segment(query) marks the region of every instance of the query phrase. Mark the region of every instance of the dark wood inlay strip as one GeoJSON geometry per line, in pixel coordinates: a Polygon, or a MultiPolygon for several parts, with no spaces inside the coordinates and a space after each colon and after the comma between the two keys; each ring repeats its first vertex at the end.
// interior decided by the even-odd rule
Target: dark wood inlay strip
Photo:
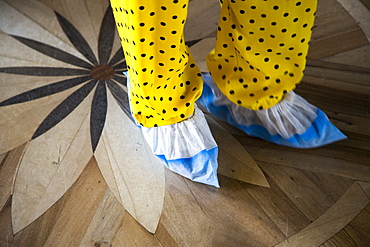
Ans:
{"type": "Polygon", "coordinates": [[[105,81],[99,81],[97,88],[94,95],[91,107],[90,126],[91,141],[92,147],[93,152],[94,152],[99,142],[105,123],[107,111],[107,95],[105,81]]]}
{"type": "Polygon", "coordinates": [[[122,85],[127,86],[127,78],[123,76],[120,76],[116,75],[111,78],[113,79],[122,85]]]}
{"type": "Polygon", "coordinates": [[[135,122],[131,114],[128,97],[127,93],[119,86],[114,82],[111,80],[110,79],[107,83],[109,89],[118,104],[127,116],[134,122],[135,122]]]}
{"type": "Polygon", "coordinates": [[[83,68],[90,69],[94,66],[93,65],[79,58],[64,51],[44,43],[39,42],[39,41],[28,39],[26,38],[13,35],[12,37],[13,37],[22,43],[35,50],[45,55],[69,64],[75,65],[83,68]]]}
{"type": "Polygon", "coordinates": [[[4,67],[0,68],[0,73],[17,74],[21,75],[38,76],[61,76],[80,75],[88,75],[90,74],[90,70],[78,69],[67,68],[51,67],[40,67],[34,66],[36,67],[4,67]]]}
{"type": "Polygon", "coordinates": [[[115,23],[112,11],[110,7],[108,7],[102,22],[99,34],[98,41],[98,52],[100,64],[107,64],[110,56],[111,54],[114,38],[115,33],[115,23]]]}
{"type": "Polygon", "coordinates": [[[60,81],[40,87],[33,89],[17,95],[6,100],[0,103],[0,106],[4,106],[9,105],[21,103],[37,99],[57,93],[61,92],[78,85],[91,79],[91,76],[82,76],[84,77],[79,77],[60,81]]]}
{"type": "Polygon", "coordinates": [[[69,96],[50,113],[44,120],[37,129],[32,137],[34,139],[43,134],[47,131],[52,128],[60,122],[72,112],[87,96],[91,92],[95,86],[98,80],[92,80],[87,83],[69,96]]]}
{"type": "Polygon", "coordinates": [[[121,48],[119,48],[108,64],[108,65],[112,66],[116,64],[122,60],[123,59],[124,59],[123,49],[121,48]]]}
{"type": "Polygon", "coordinates": [[[127,64],[125,60],[115,65],[114,68],[115,70],[126,69],[127,69],[127,64]]]}
{"type": "Polygon", "coordinates": [[[98,62],[91,48],[85,39],[82,35],[70,22],[57,12],[55,10],[55,13],[60,24],[60,25],[70,41],[82,55],[83,55],[91,62],[95,65],[98,65],[98,62]]]}
{"type": "Polygon", "coordinates": [[[189,47],[190,47],[201,41],[203,39],[198,39],[194,40],[186,41],[185,44],[189,47]]]}

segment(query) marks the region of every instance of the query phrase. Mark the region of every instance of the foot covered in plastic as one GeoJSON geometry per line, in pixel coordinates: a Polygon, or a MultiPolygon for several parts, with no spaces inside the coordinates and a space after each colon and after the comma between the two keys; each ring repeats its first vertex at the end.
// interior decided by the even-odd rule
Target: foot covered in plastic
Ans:
{"type": "Polygon", "coordinates": [[[329,120],[325,113],[316,107],[310,104],[301,97],[292,92],[287,93],[282,101],[276,105],[268,109],[257,111],[252,110],[239,106],[228,100],[224,94],[217,88],[209,74],[204,74],[203,77],[205,83],[202,96],[197,101],[208,111],[223,120],[240,129],[250,135],[281,145],[297,148],[313,148],[323,146],[336,141],[346,139],[346,136],[337,129],[329,120]]]}
{"type": "Polygon", "coordinates": [[[152,128],[141,127],[144,137],[156,156],[160,158],[170,170],[194,181],[214,186],[219,188],[217,174],[218,162],[217,164],[218,149],[217,145],[212,135],[202,111],[195,107],[195,111],[192,117],[181,122],[169,125],[152,128]]]}

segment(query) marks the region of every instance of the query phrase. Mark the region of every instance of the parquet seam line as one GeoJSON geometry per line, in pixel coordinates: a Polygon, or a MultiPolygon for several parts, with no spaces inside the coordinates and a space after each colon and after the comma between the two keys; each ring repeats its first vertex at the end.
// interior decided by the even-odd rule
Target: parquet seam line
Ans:
{"type": "MultiPolygon", "coordinates": [[[[72,144],[82,127],[85,121],[89,114],[89,112],[87,112],[86,115],[81,122],[81,123],[78,129],[75,134],[72,138],[71,143],[66,143],[64,140],[63,142],[68,145],[67,149],[66,149],[65,153],[61,159],[59,160],[58,161],[58,168],[54,174],[53,177],[53,178],[55,177],[55,173],[59,170],[60,164],[62,164],[63,161],[67,155],[68,151],[72,148],[76,148],[72,146],[72,144]]],[[[76,179],[71,185],[71,186],[77,181],[81,174],[84,169],[83,168],[80,174],[76,179]]],[[[47,186],[46,187],[48,188],[52,182],[54,180],[52,179],[51,178],[47,186]]],[[[59,159],[61,154],[60,153],[61,145],[59,148],[58,159],[59,159]]],[[[65,188],[66,190],[64,191],[66,191],[70,188],[65,188]]],[[[32,140],[31,141],[32,143],[32,140]]]]}
{"type": "Polygon", "coordinates": [[[370,194],[369,196],[367,192],[366,194],[366,192],[359,182],[370,184],[368,181],[364,181],[358,180],[356,181],[359,186],[363,192],[367,197],[369,201],[370,204],[370,194]]]}
{"type": "Polygon", "coordinates": [[[344,64],[324,61],[323,59],[307,59],[307,67],[317,68],[324,69],[328,69],[338,71],[343,71],[347,72],[363,74],[368,75],[370,76],[370,68],[368,68],[357,66],[344,64]]]}
{"type": "MultiPolygon", "coordinates": [[[[282,229],[279,228],[279,227],[276,222],[272,220],[269,215],[258,202],[259,201],[255,201],[255,202],[258,207],[267,217],[273,224],[287,241],[288,241],[289,237],[288,237],[286,232],[284,233],[282,229]]],[[[242,186],[245,192],[252,198],[254,198],[249,191],[242,186]]],[[[294,204],[295,206],[298,210],[300,210],[291,199],[287,196],[287,197],[293,206],[294,204]]],[[[285,194],[281,188],[277,185],[281,191],[285,194]]],[[[241,185],[243,183],[239,181],[238,181],[241,185]]],[[[268,177],[265,173],[266,178],[268,177]]],[[[273,179],[269,177],[269,178],[273,180],[273,179]]],[[[306,216],[305,217],[309,220],[306,216]]],[[[274,182],[276,185],[275,181],[274,182]]],[[[269,189],[268,187],[267,189],[269,189]]]]}
{"type": "Polygon", "coordinates": [[[17,167],[13,177],[11,193],[12,196],[14,193],[15,187],[15,183],[17,178],[20,166],[20,165],[22,162],[26,151],[30,143],[30,140],[29,140],[24,144],[22,145],[25,145],[22,151],[22,152],[21,156],[16,165],[17,167]]]}
{"type": "Polygon", "coordinates": [[[204,215],[208,218],[209,217],[205,211],[202,207],[195,195],[193,191],[191,189],[188,183],[187,179],[186,179],[183,177],[181,177],[184,182],[191,193],[194,199],[204,215]]]}
{"type": "Polygon", "coordinates": [[[0,164],[0,173],[5,163],[9,156],[9,152],[7,152],[6,151],[5,156],[0,164]]]}
{"type": "MultiPolygon", "coordinates": [[[[100,140],[100,145],[103,145],[104,143],[104,148],[107,154],[108,154],[108,153],[107,148],[105,143],[105,139],[103,135],[102,136],[100,140]]],[[[123,208],[124,206],[122,204],[122,197],[120,193],[118,192],[119,199],[118,197],[117,199],[120,203],[122,206],[123,208]]],[[[99,168],[99,172],[100,170],[100,168],[98,162],[93,154],[93,157],[97,164],[99,168]]],[[[114,182],[117,188],[118,188],[118,185],[116,179],[114,179],[114,182]]],[[[111,157],[108,155],[107,156],[107,157],[110,163],[111,163],[111,157]]],[[[112,166],[109,166],[112,173],[113,174],[112,166]]],[[[103,178],[105,181],[104,175],[103,178]]],[[[127,213],[127,210],[126,211],[127,213]]]]}

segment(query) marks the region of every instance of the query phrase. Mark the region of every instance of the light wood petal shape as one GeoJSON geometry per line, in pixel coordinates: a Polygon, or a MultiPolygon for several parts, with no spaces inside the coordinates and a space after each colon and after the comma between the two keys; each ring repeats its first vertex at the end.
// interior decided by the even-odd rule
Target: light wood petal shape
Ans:
{"type": "MultiPolygon", "coordinates": [[[[13,150],[8,153],[4,162],[0,167],[0,211],[2,210],[7,202],[13,191],[13,188],[15,176],[18,168],[19,163],[23,155],[24,151],[26,147],[26,143],[22,145],[13,150]]],[[[1,154],[0,156],[0,165],[3,156],[1,154]]]]}
{"type": "Polygon", "coordinates": [[[5,158],[7,154],[8,153],[4,153],[0,154],[0,166],[1,164],[5,158]]]}
{"type": "Polygon", "coordinates": [[[319,246],[325,242],[338,232],[354,219],[367,205],[370,201],[358,182],[355,182],[341,198],[328,210],[321,216],[299,233],[289,238],[285,241],[275,246],[278,247],[284,247],[297,246],[314,247],[319,246]]]}
{"type": "MultiPolygon", "coordinates": [[[[0,33],[0,38],[2,42],[0,44],[0,67],[8,67],[15,66],[13,67],[26,66],[43,66],[54,67],[75,68],[79,68],[77,67],[50,57],[43,54],[18,41],[18,40],[10,35],[4,33],[0,33]],[[21,49],[22,53],[19,52],[21,49]],[[13,59],[14,61],[10,60],[13,59]]],[[[21,81],[17,83],[23,83],[21,81]]]]}
{"type": "MultiPolygon", "coordinates": [[[[14,1],[10,0],[6,0],[7,4],[11,6],[19,12],[21,13],[38,25],[41,26],[44,31],[50,32],[67,44],[73,49],[73,45],[66,36],[58,22],[54,12],[51,6],[46,5],[44,1],[32,0],[20,0],[14,1]]],[[[80,58],[84,58],[82,54],[80,54],[80,58]]]]}
{"type": "Polygon", "coordinates": [[[338,1],[348,12],[354,19],[363,31],[367,37],[370,42],[370,11],[364,5],[361,1],[345,0],[338,0],[338,1]]]}
{"type": "Polygon", "coordinates": [[[96,243],[101,243],[104,247],[104,243],[111,243],[113,238],[116,234],[117,229],[122,225],[122,219],[127,213],[120,203],[118,201],[110,189],[108,189],[105,194],[103,199],[98,206],[95,214],[85,233],[83,238],[79,246],[92,246],[96,243]]]}
{"type": "Polygon", "coordinates": [[[241,181],[265,187],[269,187],[269,184],[262,171],[259,167],[255,161],[239,142],[225,129],[216,121],[210,117],[206,116],[207,121],[209,125],[213,135],[218,145],[219,151],[219,155],[218,160],[219,164],[218,173],[241,181]]]}
{"type": "Polygon", "coordinates": [[[1,120],[0,123],[0,134],[1,138],[0,145],[0,153],[3,153],[13,149],[31,139],[31,138],[35,131],[43,120],[59,103],[80,86],[73,88],[54,95],[23,103],[2,107],[0,109],[1,120]]]}
{"type": "Polygon", "coordinates": [[[92,156],[92,151],[90,142],[89,125],[89,111],[91,103],[92,93],[73,112],[53,128],[37,138],[31,141],[27,149],[21,162],[15,183],[14,190],[12,210],[13,219],[13,229],[15,233],[19,231],[32,222],[52,206],[68,189],[77,179],[92,156]]]}
{"type": "MultiPolygon", "coordinates": [[[[109,1],[84,1],[86,5],[86,7],[90,15],[92,24],[97,38],[98,37],[99,37],[100,28],[101,28],[104,15],[108,7],[110,10],[110,5],[109,1]]],[[[117,50],[122,50],[120,39],[117,31],[115,27],[113,27],[114,31],[114,39],[110,59],[113,58],[113,57],[117,50]]]]}
{"type": "Polygon", "coordinates": [[[108,96],[108,111],[104,129],[99,143],[95,152],[95,156],[101,171],[108,185],[129,213],[150,232],[154,233],[157,227],[162,210],[163,204],[165,187],[164,174],[164,166],[160,161],[152,152],[150,148],[145,141],[140,130],[128,117],[122,110],[109,91],[108,96]]]}
{"type": "Polygon", "coordinates": [[[94,1],[74,0],[52,1],[54,0],[38,1],[18,0],[16,1],[9,1],[9,4],[21,12],[30,17],[30,19],[41,26],[46,30],[70,44],[71,44],[60,27],[53,11],[56,11],[63,16],[79,30],[85,38],[96,55],[97,53],[97,38],[101,20],[110,1],[94,1]],[[28,13],[31,8],[33,13],[28,13]]]}
{"type": "MultiPolygon", "coordinates": [[[[21,9],[17,9],[2,0],[0,2],[0,9],[1,13],[0,18],[0,30],[7,34],[19,36],[38,41],[58,48],[82,59],[85,59],[70,43],[61,29],[55,14],[53,11],[45,7],[39,8],[40,3],[33,1],[26,5],[21,5],[21,9]],[[30,11],[27,11],[27,6],[33,10],[31,16],[39,16],[36,21],[29,17],[30,11]],[[53,25],[49,30],[45,28],[43,23],[52,23],[53,25]],[[65,36],[58,37],[61,33],[65,36]],[[28,5],[33,3],[32,7],[28,5]]],[[[14,45],[18,45],[19,43],[15,41],[14,45]]]]}
{"type": "Polygon", "coordinates": [[[94,19],[98,19],[100,16],[98,18],[91,13],[90,12],[87,6],[95,4],[97,6],[103,4],[107,6],[108,1],[96,1],[74,0],[48,0],[43,2],[52,9],[56,11],[74,25],[74,26],[84,37],[94,53],[94,54],[98,54],[98,48],[96,31],[99,30],[94,26],[95,22],[94,19]]]}
{"type": "MultiPolygon", "coordinates": [[[[43,228],[37,226],[35,235],[41,235],[39,238],[42,241],[37,242],[33,245],[28,242],[26,246],[61,247],[67,247],[98,246],[99,243],[91,243],[88,245],[84,245],[80,242],[84,239],[84,234],[88,233],[90,223],[93,224],[94,218],[101,208],[104,197],[108,188],[101,174],[94,158],[93,157],[87,162],[86,166],[80,176],[63,197],[49,210],[41,218],[48,220],[49,227],[47,236],[41,236],[43,228]],[[53,212],[56,218],[52,220],[51,219],[53,212]],[[41,234],[39,233],[39,229],[41,230],[41,234]]],[[[109,246],[109,244],[100,243],[100,246],[109,246]]],[[[39,223],[38,219],[35,223],[39,223]]]]}

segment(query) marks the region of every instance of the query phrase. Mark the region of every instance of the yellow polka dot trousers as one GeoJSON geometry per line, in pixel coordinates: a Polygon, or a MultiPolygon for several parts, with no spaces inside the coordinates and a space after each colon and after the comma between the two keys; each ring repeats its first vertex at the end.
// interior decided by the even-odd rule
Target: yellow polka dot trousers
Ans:
{"type": "MultiPolygon", "coordinates": [[[[207,57],[208,68],[217,86],[233,103],[252,110],[269,109],[283,99],[285,93],[291,91],[302,80],[317,5],[317,1],[277,0],[222,0],[218,29],[216,47],[207,57]]],[[[184,40],[183,32],[188,10],[188,0],[164,0],[158,1],[136,0],[110,0],[126,60],[130,79],[130,104],[133,116],[140,125],[147,127],[163,126],[179,122],[194,114],[194,102],[201,96],[203,85],[202,77],[184,40]]]]}

